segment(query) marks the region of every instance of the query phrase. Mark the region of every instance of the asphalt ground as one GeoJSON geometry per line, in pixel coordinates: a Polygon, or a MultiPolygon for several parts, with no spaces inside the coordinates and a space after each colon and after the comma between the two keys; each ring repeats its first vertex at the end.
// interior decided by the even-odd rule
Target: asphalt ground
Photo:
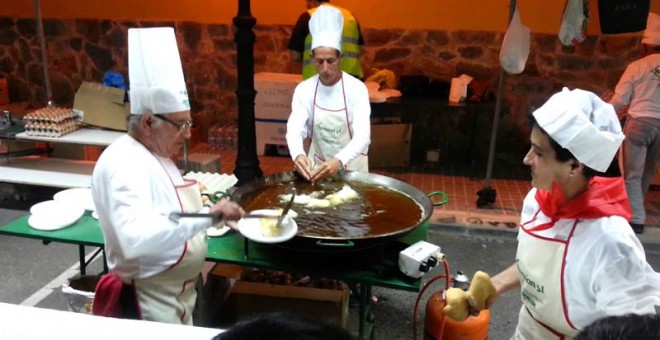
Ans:
{"type": "MultiPolygon", "coordinates": [[[[0,302],[26,305],[59,310],[68,310],[67,302],[61,291],[62,284],[78,273],[78,247],[69,244],[53,243],[46,245],[37,240],[0,235],[0,302]]],[[[428,241],[441,247],[449,262],[453,274],[459,270],[471,277],[474,272],[481,270],[494,275],[509,266],[513,261],[516,249],[516,233],[505,229],[477,228],[446,224],[435,224],[430,226],[428,241]]],[[[376,328],[376,339],[390,340],[397,339],[412,339],[413,312],[418,293],[375,287],[373,293],[376,328]]],[[[500,297],[492,308],[489,339],[508,339],[514,331],[520,306],[519,291],[513,291],[500,297]]],[[[654,230],[650,230],[640,237],[645,246],[647,259],[654,269],[660,268],[660,238],[654,230]]],[[[422,297],[419,310],[420,318],[417,324],[420,331],[423,323],[423,309],[428,297],[443,287],[443,280],[437,280],[422,297]]],[[[0,209],[0,226],[27,213],[23,210],[0,209]]],[[[348,329],[357,334],[358,327],[356,304],[350,304],[348,329]]],[[[103,270],[101,260],[94,260],[88,269],[88,273],[99,273],[103,270]]],[[[424,276],[424,282],[444,272],[441,266],[424,276]]],[[[96,249],[88,248],[88,256],[96,249]]]]}

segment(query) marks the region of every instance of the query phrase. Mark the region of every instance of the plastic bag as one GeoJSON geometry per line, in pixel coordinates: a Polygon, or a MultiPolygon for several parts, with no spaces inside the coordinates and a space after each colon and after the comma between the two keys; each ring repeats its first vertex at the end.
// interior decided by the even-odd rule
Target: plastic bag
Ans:
{"type": "Polygon", "coordinates": [[[391,70],[385,69],[380,70],[373,68],[372,70],[373,74],[366,79],[365,82],[374,82],[380,84],[380,89],[397,89],[397,81],[396,76],[391,70]]]}
{"type": "Polygon", "coordinates": [[[62,293],[66,300],[70,311],[79,313],[92,314],[92,306],[95,294],[94,295],[94,290],[98,281],[98,277],[90,276],[82,276],[84,277],[70,279],[68,283],[63,284],[62,289],[62,293]]]}
{"type": "Polygon", "coordinates": [[[651,6],[651,0],[597,0],[600,27],[603,34],[616,34],[636,32],[644,30],[647,25],[647,19],[651,6]]]}
{"type": "Polygon", "coordinates": [[[126,90],[126,86],[123,75],[119,73],[111,71],[107,71],[102,80],[103,85],[107,86],[108,87],[113,87],[122,89],[126,90]]]}
{"type": "Polygon", "coordinates": [[[518,74],[523,72],[529,54],[530,44],[530,29],[523,25],[520,19],[518,8],[516,8],[504,38],[500,55],[500,62],[503,69],[510,74],[518,74]]]}
{"type": "Polygon", "coordinates": [[[585,4],[584,0],[568,0],[565,7],[562,21],[559,33],[559,38],[563,45],[568,46],[584,41],[586,37],[586,33],[588,13],[588,6],[585,10],[585,4]]]}

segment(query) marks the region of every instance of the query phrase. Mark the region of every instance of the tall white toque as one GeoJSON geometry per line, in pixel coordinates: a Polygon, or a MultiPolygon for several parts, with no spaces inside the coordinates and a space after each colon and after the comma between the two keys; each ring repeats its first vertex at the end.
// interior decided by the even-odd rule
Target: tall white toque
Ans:
{"type": "Polygon", "coordinates": [[[190,110],[190,105],[174,31],[172,27],[160,27],[156,28],[137,28],[128,30],[130,96],[131,114],[142,114],[147,111],[156,114],[166,114],[190,110]]]}
{"type": "Polygon", "coordinates": [[[312,15],[309,24],[309,28],[312,39],[311,51],[318,47],[328,47],[333,48],[341,52],[341,48],[342,34],[344,18],[340,10],[328,5],[320,5],[312,15]]]}
{"type": "Polygon", "coordinates": [[[605,102],[592,92],[576,89],[571,91],[566,87],[560,92],[554,95],[541,107],[534,111],[533,115],[541,128],[562,147],[569,150],[580,162],[593,169],[600,172],[606,172],[624,138],[622,130],[614,108],[611,104],[605,102]]]}

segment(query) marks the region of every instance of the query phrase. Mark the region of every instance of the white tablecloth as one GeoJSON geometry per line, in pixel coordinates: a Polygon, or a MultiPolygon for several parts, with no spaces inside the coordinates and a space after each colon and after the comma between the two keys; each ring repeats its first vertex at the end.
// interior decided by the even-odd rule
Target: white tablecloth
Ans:
{"type": "Polygon", "coordinates": [[[177,325],[145,321],[120,319],[101,317],[77,313],[16,305],[0,303],[0,340],[24,340],[65,339],[69,340],[84,339],[98,340],[103,339],[113,340],[120,339],[203,339],[207,340],[222,332],[222,330],[216,329],[177,325]]]}

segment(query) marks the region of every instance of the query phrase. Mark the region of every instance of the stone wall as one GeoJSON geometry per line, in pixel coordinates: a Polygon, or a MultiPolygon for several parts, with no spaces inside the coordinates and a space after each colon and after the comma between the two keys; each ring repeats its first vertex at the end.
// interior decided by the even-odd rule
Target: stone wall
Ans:
{"type": "MultiPolygon", "coordinates": [[[[99,81],[107,70],[114,70],[127,76],[127,29],[132,27],[175,26],[196,125],[203,127],[201,139],[205,138],[206,128],[217,122],[234,124],[237,113],[237,102],[235,92],[237,85],[235,44],[233,40],[235,26],[227,24],[204,24],[188,22],[163,22],[92,20],[60,20],[50,19],[43,22],[54,102],[63,105],[72,105],[75,92],[82,81],[99,81]]],[[[563,47],[555,35],[533,34],[529,59],[524,74],[506,77],[504,103],[505,107],[500,134],[526,136],[526,115],[532,107],[537,107],[563,86],[584,88],[599,93],[613,87],[627,64],[637,57],[639,38],[590,36],[577,47],[563,47]]],[[[363,28],[364,45],[362,61],[367,76],[373,68],[388,68],[397,74],[425,75],[435,79],[446,80],[463,73],[491,82],[495,89],[500,71],[498,56],[503,34],[497,32],[382,29],[363,28]]],[[[40,55],[34,19],[0,18],[0,75],[9,79],[11,100],[42,104],[46,101],[40,55]]],[[[298,73],[302,67],[289,61],[286,45],[292,26],[257,26],[253,29],[257,39],[255,46],[255,71],[298,73]]],[[[520,151],[520,141],[500,138],[499,150],[520,151]]]]}

